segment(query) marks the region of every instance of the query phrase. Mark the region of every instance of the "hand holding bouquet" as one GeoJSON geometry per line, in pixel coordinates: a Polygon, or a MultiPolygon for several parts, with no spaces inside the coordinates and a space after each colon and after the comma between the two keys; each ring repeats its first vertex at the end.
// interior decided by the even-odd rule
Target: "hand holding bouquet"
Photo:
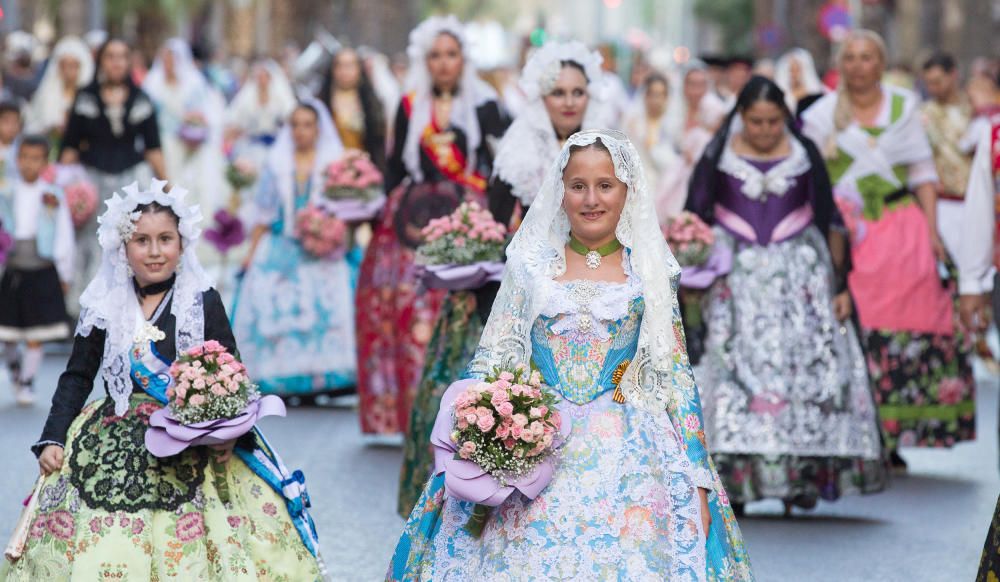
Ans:
{"type": "Polygon", "coordinates": [[[74,227],[79,228],[88,222],[95,214],[99,204],[97,188],[81,164],[49,164],[41,177],[45,181],[62,188],[65,199],[69,209],[74,227]]]}
{"type": "Polygon", "coordinates": [[[664,228],[664,234],[670,247],[678,262],[683,267],[703,266],[708,260],[714,243],[714,234],[709,226],[702,221],[698,216],[685,210],[677,216],[670,218],[664,228]]]}
{"type": "Polygon", "coordinates": [[[295,221],[295,231],[304,249],[312,255],[318,258],[329,258],[344,254],[347,236],[347,225],[333,214],[315,204],[310,204],[297,213],[295,221]]]}
{"type": "Polygon", "coordinates": [[[539,373],[522,364],[511,370],[495,370],[494,375],[483,381],[467,380],[454,383],[444,395],[431,439],[435,450],[435,474],[445,472],[445,487],[452,497],[477,504],[467,528],[469,532],[478,537],[482,532],[491,507],[499,506],[516,490],[532,500],[547,486],[554,472],[553,453],[562,443],[563,421],[555,407],[556,397],[544,389],[539,373]]]}
{"type": "Polygon", "coordinates": [[[324,171],[324,196],[327,202],[326,206],[341,219],[348,222],[362,222],[375,218],[384,205],[386,198],[383,192],[383,176],[372,162],[367,153],[349,148],[342,158],[331,163],[324,171]]]}

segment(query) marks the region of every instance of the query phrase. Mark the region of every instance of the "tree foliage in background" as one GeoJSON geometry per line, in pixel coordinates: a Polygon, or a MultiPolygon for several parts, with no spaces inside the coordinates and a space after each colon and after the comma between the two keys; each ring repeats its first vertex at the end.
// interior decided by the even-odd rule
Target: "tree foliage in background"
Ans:
{"type": "Polygon", "coordinates": [[[696,17],[714,23],[719,29],[724,51],[731,54],[752,54],[754,46],[753,38],[754,6],[753,0],[696,0],[694,7],[694,13],[696,17]]]}
{"type": "Polygon", "coordinates": [[[421,16],[426,17],[436,14],[454,14],[464,21],[484,19],[495,19],[505,23],[510,23],[517,15],[517,3],[501,0],[425,0],[422,4],[421,16]]]}

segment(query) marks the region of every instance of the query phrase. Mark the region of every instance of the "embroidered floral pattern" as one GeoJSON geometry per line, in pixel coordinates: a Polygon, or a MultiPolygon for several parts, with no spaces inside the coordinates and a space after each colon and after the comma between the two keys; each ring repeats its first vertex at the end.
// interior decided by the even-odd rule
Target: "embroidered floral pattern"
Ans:
{"type": "MultiPolygon", "coordinates": [[[[216,582],[268,580],[292,582],[321,580],[318,565],[301,540],[279,497],[237,458],[227,463],[225,476],[230,492],[230,504],[223,505],[214,487],[214,479],[203,479],[207,469],[202,465],[195,480],[204,483],[191,498],[166,509],[109,510],[91,503],[77,490],[75,473],[85,470],[94,474],[84,482],[92,483],[107,475],[122,478],[121,463],[134,462],[139,453],[145,453],[144,445],[123,437],[113,454],[105,448],[102,455],[89,455],[86,463],[75,462],[88,432],[97,428],[102,442],[124,434],[118,428],[124,424],[143,426],[138,408],[152,402],[144,396],[133,396],[127,414],[106,425],[94,419],[106,418],[112,404],[110,398],[86,407],[70,429],[66,446],[67,462],[62,473],[49,476],[40,493],[40,510],[30,529],[25,555],[15,563],[0,564],[0,577],[9,582],[34,582],[40,580],[202,580],[216,582]]],[[[158,491],[157,483],[163,483],[164,473],[146,469],[143,480],[153,495],[158,491]]],[[[109,500],[131,500],[119,491],[132,482],[124,480],[115,482],[106,496],[109,500]]],[[[171,492],[177,481],[169,482],[171,492]]]]}
{"type": "Polygon", "coordinates": [[[144,440],[149,415],[156,405],[147,400],[120,417],[114,415],[114,403],[108,399],[80,427],[78,451],[67,460],[71,470],[70,480],[88,506],[113,511],[136,511],[142,509],[174,510],[181,504],[192,500],[201,482],[208,458],[204,450],[192,449],[190,453],[161,459],[154,457],[145,449],[144,440]]]}

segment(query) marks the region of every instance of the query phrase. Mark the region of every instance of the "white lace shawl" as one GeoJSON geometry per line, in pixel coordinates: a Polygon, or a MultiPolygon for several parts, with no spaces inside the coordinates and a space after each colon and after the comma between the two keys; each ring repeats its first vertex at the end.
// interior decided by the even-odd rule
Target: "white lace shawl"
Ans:
{"type": "Polygon", "coordinates": [[[571,136],[550,168],[536,199],[508,248],[506,273],[470,368],[472,375],[484,375],[495,367],[529,363],[531,356],[530,329],[549,299],[551,286],[545,283],[565,273],[565,245],[569,237],[570,224],[562,205],[564,193],[562,175],[573,146],[586,146],[600,140],[611,153],[617,178],[628,186],[626,203],[616,231],[618,240],[629,250],[632,269],[641,282],[645,306],[637,354],[619,384],[627,400],[648,410],[663,411],[673,404],[692,401],[696,398],[694,380],[675,331],[679,310],[675,290],[681,269],[667,246],[660,229],[652,198],[646,186],[639,154],[624,134],[611,130],[587,130],[571,136]]]}
{"type": "Polygon", "coordinates": [[[59,70],[61,61],[65,58],[76,59],[80,65],[76,84],[76,88],[85,87],[93,77],[94,65],[93,58],[87,45],[76,36],[68,36],[61,39],[56,45],[48,61],[41,81],[31,101],[26,117],[26,125],[29,132],[43,134],[63,124],[66,118],[66,113],[72,104],[72,95],[68,103],[65,98],[63,81],[59,70]]]}
{"type": "Polygon", "coordinates": [[[519,84],[530,101],[510,126],[499,143],[494,161],[494,176],[511,185],[513,195],[525,205],[531,205],[553,160],[558,156],[560,149],[557,136],[542,99],[549,92],[560,71],[562,62],[569,61],[579,64],[583,68],[588,81],[588,90],[590,101],[582,123],[582,129],[595,128],[603,93],[603,75],[600,68],[601,58],[599,54],[588,50],[582,43],[574,41],[566,43],[551,42],[534,53],[525,66],[519,84]]]}
{"type": "Polygon", "coordinates": [[[254,118],[264,117],[264,122],[268,124],[274,117],[284,119],[291,113],[297,103],[295,93],[292,86],[284,72],[274,60],[268,59],[254,64],[248,77],[242,88],[237,93],[229,105],[226,116],[228,125],[241,128],[247,125],[255,127],[262,123],[254,118]],[[261,103],[257,75],[260,70],[266,71],[269,76],[266,103],[261,103]]]}
{"type": "Polygon", "coordinates": [[[408,52],[410,67],[405,85],[407,93],[413,93],[408,135],[395,137],[404,139],[403,160],[409,176],[418,183],[424,180],[420,160],[420,141],[423,131],[431,122],[433,85],[426,63],[426,56],[439,34],[447,33],[458,39],[463,54],[464,66],[461,78],[452,106],[450,123],[465,133],[468,151],[466,172],[472,172],[476,166],[476,153],[483,139],[476,111],[483,104],[497,99],[496,91],[478,77],[463,24],[454,15],[429,17],[410,33],[408,52]]]}
{"type": "Polygon", "coordinates": [[[130,184],[106,201],[107,209],[98,219],[98,235],[102,253],[102,262],[97,275],[88,285],[80,298],[81,314],[76,330],[77,335],[87,337],[96,327],[105,330],[106,336],[101,369],[109,393],[115,404],[115,414],[122,415],[128,410],[128,400],[132,390],[129,353],[134,340],[140,307],[133,288],[125,251],[124,234],[131,236],[130,225],[134,231],[135,210],[138,206],[154,202],[171,208],[178,216],[183,249],[173,290],[171,312],[176,318],[176,348],[179,353],[204,342],[204,315],[202,294],[213,285],[196,257],[196,246],[202,230],[198,225],[202,218],[200,207],[186,205],[187,190],[175,185],[169,192],[162,191],[167,182],[153,179],[147,190],[140,190],[137,182],[130,184]]]}
{"type": "MultiPolygon", "coordinates": [[[[764,173],[732,150],[732,138],[727,143],[720,158],[718,170],[742,181],[741,191],[748,198],[752,200],[766,201],[769,196],[784,196],[795,183],[795,178],[805,173],[812,166],[804,146],[796,139],[789,137],[791,154],[764,173]]],[[[743,128],[738,118],[734,118],[731,132],[732,136],[739,134],[743,128]]]]}

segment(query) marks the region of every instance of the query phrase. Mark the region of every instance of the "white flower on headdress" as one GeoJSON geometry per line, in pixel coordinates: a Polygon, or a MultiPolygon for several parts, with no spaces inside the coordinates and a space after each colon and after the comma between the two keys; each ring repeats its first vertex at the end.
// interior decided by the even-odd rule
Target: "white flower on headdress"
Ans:
{"type": "Polygon", "coordinates": [[[136,229],[136,223],[141,216],[141,211],[134,211],[130,213],[127,213],[118,220],[117,229],[120,240],[124,243],[128,243],[132,238],[136,229]]]}
{"type": "Polygon", "coordinates": [[[137,211],[137,207],[155,202],[161,206],[170,208],[178,217],[178,230],[185,245],[193,243],[201,233],[198,224],[202,218],[200,209],[197,205],[189,206],[185,203],[188,190],[175,186],[168,193],[163,190],[168,182],[154,179],[147,190],[140,190],[137,181],[122,188],[122,194],[116,193],[106,201],[107,210],[98,218],[98,237],[101,247],[106,250],[114,250],[129,241],[134,234],[137,220],[141,217],[141,212],[137,211]]]}
{"type": "Polygon", "coordinates": [[[538,80],[538,91],[540,95],[547,95],[553,90],[556,84],[562,68],[562,61],[553,60],[545,64],[545,69],[541,71],[538,80]]]}
{"type": "Polygon", "coordinates": [[[529,100],[543,97],[551,91],[555,84],[564,62],[577,63],[583,70],[588,82],[588,89],[591,97],[599,100],[603,98],[604,85],[601,67],[603,60],[598,52],[589,50],[581,41],[571,41],[569,42],[553,42],[547,43],[533,53],[524,67],[519,83],[529,100]]]}

